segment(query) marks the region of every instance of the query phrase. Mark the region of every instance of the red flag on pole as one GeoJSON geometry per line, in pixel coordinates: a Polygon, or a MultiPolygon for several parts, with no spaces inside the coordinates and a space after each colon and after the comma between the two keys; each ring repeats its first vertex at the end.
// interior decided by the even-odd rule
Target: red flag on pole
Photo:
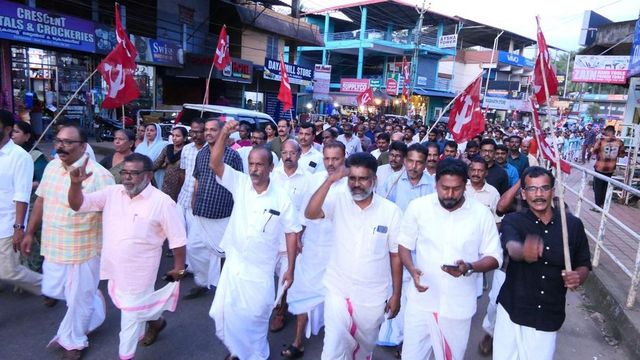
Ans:
{"type": "Polygon", "coordinates": [[[533,85],[534,93],[539,104],[544,104],[550,96],[557,95],[558,91],[558,80],[550,64],[549,53],[545,38],[540,27],[539,18],[536,16],[537,27],[538,55],[534,66],[533,85]],[[546,79],[546,83],[549,94],[546,94],[543,74],[546,79]]]}
{"type": "Polygon", "coordinates": [[[229,53],[229,49],[228,38],[226,30],[226,25],[223,25],[219,37],[214,57],[214,64],[216,68],[220,71],[224,70],[224,69],[231,61],[229,53]]]}
{"type": "Polygon", "coordinates": [[[402,94],[406,102],[409,96],[410,76],[410,68],[409,64],[406,59],[406,57],[403,57],[402,73],[403,79],[403,90],[402,94]]]}
{"type": "Polygon", "coordinates": [[[480,76],[475,80],[458,96],[453,105],[449,117],[448,128],[456,142],[461,143],[469,140],[474,136],[485,130],[485,119],[481,107],[480,98],[481,82],[482,78],[480,76]]]}
{"type": "MultiPolygon", "coordinates": [[[[546,136],[542,130],[536,105],[532,98],[530,99],[533,115],[533,122],[536,140],[537,140],[539,148],[544,158],[548,160],[555,166],[555,162],[556,156],[555,152],[552,146],[547,142],[546,136]]],[[[570,174],[571,170],[571,165],[564,160],[560,159],[560,164],[562,172],[570,174]]]]}
{"type": "Polygon", "coordinates": [[[119,107],[135,99],[140,95],[133,74],[136,68],[135,58],[137,57],[137,51],[135,47],[129,39],[120,21],[119,6],[116,2],[115,9],[115,19],[117,43],[115,47],[98,66],[98,70],[108,86],[108,91],[102,104],[102,108],[110,109],[119,107]]]}
{"type": "Polygon", "coordinates": [[[283,106],[282,111],[285,112],[290,109],[293,105],[291,87],[289,81],[287,72],[284,61],[281,55],[280,66],[281,79],[280,86],[278,96],[278,100],[282,102],[283,106]]]}
{"type": "Polygon", "coordinates": [[[371,87],[367,87],[367,89],[366,89],[357,96],[357,101],[359,106],[365,106],[373,102],[373,92],[371,87]]]}

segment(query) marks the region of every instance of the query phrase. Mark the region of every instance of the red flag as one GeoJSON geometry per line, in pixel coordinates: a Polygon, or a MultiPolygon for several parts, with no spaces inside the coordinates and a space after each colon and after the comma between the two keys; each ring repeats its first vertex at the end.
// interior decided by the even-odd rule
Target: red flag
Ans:
{"type": "Polygon", "coordinates": [[[137,57],[137,50],[129,39],[125,31],[122,27],[120,19],[118,4],[116,2],[115,11],[115,19],[117,43],[115,47],[98,66],[98,70],[108,86],[108,91],[101,106],[106,109],[110,109],[119,107],[135,99],[140,95],[133,74],[136,68],[135,58],[137,57]]]}
{"type": "MultiPolygon", "coordinates": [[[[555,166],[555,162],[556,156],[554,149],[548,142],[544,133],[541,128],[539,117],[536,105],[532,98],[530,99],[532,108],[533,116],[534,121],[533,122],[536,139],[538,143],[539,148],[544,158],[548,160],[555,166]]],[[[571,165],[564,160],[560,159],[560,165],[562,172],[570,174],[571,170],[571,165]]]]}
{"type": "Polygon", "coordinates": [[[283,106],[282,111],[285,112],[290,109],[293,105],[291,87],[289,81],[288,76],[283,57],[281,57],[280,64],[281,81],[278,96],[278,100],[282,102],[283,106]]]}
{"type": "Polygon", "coordinates": [[[544,104],[550,96],[557,95],[558,91],[558,80],[550,64],[550,61],[548,49],[545,38],[540,27],[539,18],[536,16],[537,26],[538,54],[534,67],[533,84],[534,93],[539,104],[544,104]],[[546,78],[546,82],[549,94],[546,94],[543,76],[546,78]]]}
{"type": "Polygon", "coordinates": [[[406,57],[403,57],[402,75],[403,77],[403,96],[406,102],[409,96],[410,74],[410,68],[409,64],[406,59],[406,57]]]}
{"type": "Polygon", "coordinates": [[[470,84],[458,97],[454,102],[449,117],[448,128],[456,142],[461,143],[469,140],[474,136],[485,130],[485,119],[481,107],[480,98],[481,82],[482,78],[480,76],[470,84]]]}
{"type": "Polygon", "coordinates": [[[219,37],[214,57],[214,66],[220,71],[224,70],[224,68],[232,61],[229,54],[229,50],[228,37],[226,31],[226,25],[223,25],[219,37]]]}
{"type": "Polygon", "coordinates": [[[371,87],[367,87],[367,89],[366,89],[357,96],[357,101],[359,106],[365,106],[373,102],[373,92],[371,87]]]}

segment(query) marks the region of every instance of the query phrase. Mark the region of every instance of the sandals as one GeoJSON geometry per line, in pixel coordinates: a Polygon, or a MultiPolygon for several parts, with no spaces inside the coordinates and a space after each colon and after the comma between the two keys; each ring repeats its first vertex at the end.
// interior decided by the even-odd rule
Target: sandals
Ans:
{"type": "Polygon", "coordinates": [[[304,349],[298,349],[300,348],[293,346],[295,345],[289,345],[289,347],[281,352],[281,356],[287,359],[296,359],[300,358],[304,356],[304,349]]]}
{"type": "Polygon", "coordinates": [[[153,344],[156,340],[160,332],[166,327],[167,323],[167,322],[164,318],[160,318],[162,319],[162,324],[158,327],[153,326],[151,321],[150,323],[149,321],[149,326],[145,334],[140,342],[143,346],[149,346],[153,344]]]}
{"type": "Polygon", "coordinates": [[[479,344],[478,350],[480,354],[481,355],[485,357],[486,357],[492,354],[492,340],[493,340],[491,336],[487,334],[484,337],[479,344]]]}

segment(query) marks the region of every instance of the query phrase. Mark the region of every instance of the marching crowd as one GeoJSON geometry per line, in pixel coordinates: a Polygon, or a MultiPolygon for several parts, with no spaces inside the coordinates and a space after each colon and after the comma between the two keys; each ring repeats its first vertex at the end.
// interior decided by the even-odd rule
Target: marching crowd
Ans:
{"type": "MultiPolygon", "coordinates": [[[[27,124],[15,123],[11,112],[0,112],[0,279],[43,297],[49,306],[63,299],[68,309],[52,341],[63,347],[63,359],[79,359],[88,345],[87,335],[105,320],[105,300],[97,284],[107,279],[109,297],[121,312],[120,359],[133,359],[138,345],[151,345],[167,324],[161,313],[176,310],[180,278],[192,273],[196,286],[181,298],[190,300],[216,289],[209,315],[215,323],[216,335],[228,349],[228,359],[270,359],[268,333],[282,329],[289,312],[295,316],[295,336],[280,356],[290,359],[304,357],[305,341],[325,327],[322,359],[370,359],[376,346],[397,346],[397,356],[406,359],[464,359],[473,315],[489,274],[493,276],[483,327],[486,333],[478,349],[496,359],[553,359],[557,333],[565,318],[565,293],[583,284],[591,268],[589,248],[581,220],[567,212],[568,234],[572,271],[565,270],[560,214],[554,203],[554,174],[538,164],[533,136],[522,129],[489,129],[463,146],[448,140],[442,127],[429,131],[421,121],[330,118],[327,123],[279,120],[276,127],[253,128],[232,120],[194,119],[188,129],[178,126],[172,130],[172,144],[165,143],[156,124],[115,132],[114,154],[97,163],[88,153],[87,135],[76,123],[61,123],[54,138],[55,158],[50,160],[32,147],[34,141],[27,124]],[[20,256],[30,256],[39,237],[43,260],[41,274],[21,264],[20,256]],[[164,277],[170,282],[159,290],[154,288],[162,255],[172,257],[174,266],[164,277]]],[[[600,141],[612,141],[609,129],[600,141]]]]}

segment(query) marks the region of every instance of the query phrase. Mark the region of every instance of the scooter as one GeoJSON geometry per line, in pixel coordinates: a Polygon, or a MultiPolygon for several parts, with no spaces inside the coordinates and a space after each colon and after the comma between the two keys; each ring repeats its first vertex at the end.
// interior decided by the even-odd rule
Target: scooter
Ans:
{"type": "MultiPolygon", "coordinates": [[[[111,118],[102,116],[96,115],[94,119],[94,125],[96,141],[98,142],[105,141],[113,141],[116,131],[122,129],[122,121],[115,120],[111,118]]],[[[126,128],[131,129],[135,126],[135,121],[131,118],[126,115],[124,120],[126,128]]]]}

